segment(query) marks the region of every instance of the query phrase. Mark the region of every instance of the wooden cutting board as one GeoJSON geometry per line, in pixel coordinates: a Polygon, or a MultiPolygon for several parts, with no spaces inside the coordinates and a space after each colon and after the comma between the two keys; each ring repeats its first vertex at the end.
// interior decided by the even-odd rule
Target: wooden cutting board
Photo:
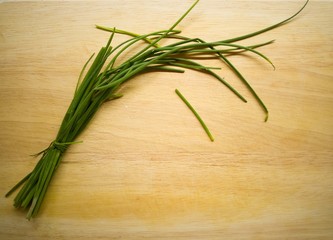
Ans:
{"type": "MultiPolygon", "coordinates": [[[[127,83],[121,90],[125,97],[104,105],[79,139],[85,142],[70,147],[52,182],[38,217],[29,222],[25,218],[25,213],[12,207],[13,196],[0,199],[0,239],[237,239],[333,239],[333,231],[333,1],[310,1],[306,9],[296,19],[280,28],[243,42],[249,45],[276,39],[275,43],[260,49],[275,63],[275,71],[263,60],[252,54],[233,56],[229,58],[247,78],[269,108],[270,114],[268,122],[264,123],[264,113],[248,90],[227,67],[217,60],[207,60],[206,65],[222,67],[215,71],[234,86],[248,99],[248,103],[243,103],[218,81],[202,73],[190,71],[183,73],[151,73],[139,76],[127,83]],[[174,92],[176,87],[181,91],[204,119],[216,139],[211,143],[197,120],[174,92]]],[[[110,34],[93,28],[97,24],[143,33],[167,29],[183,14],[193,1],[159,0],[149,1],[113,0],[98,2],[93,1],[65,2],[61,1],[7,2],[0,4],[0,72],[0,191],[2,195],[33,168],[37,160],[29,155],[44,149],[54,139],[63,116],[71,100],[81,68],[90,55],[106,43],[110,34]]],[[[177,28],[182,30],[184,35],[203,38],[209,41],[221,40],[255,31],[289,17],[301,7],[304,1],[236,1],[202,0],[190,14],[177,28]]],[[[129,38],[117,34],[114,45],[129,38]]]]}

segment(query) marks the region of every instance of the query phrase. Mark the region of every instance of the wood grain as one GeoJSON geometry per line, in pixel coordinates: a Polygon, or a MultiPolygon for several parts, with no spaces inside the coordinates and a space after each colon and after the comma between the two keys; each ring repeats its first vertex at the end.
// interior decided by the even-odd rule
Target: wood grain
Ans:
{"type": "MultiPolygon", "coordinates": [[[[246,96],[248,103],[243,103],[217,81],[201,73],[187,71],[183,74],[169,73],[151,73],[136,77],[122,88],[123,98],[104,105],[80,138],[85,143],[71,146],[53,180],[38,218],[30,222],[25,219],[25,213],[12,208],[13,197],[0,199],[0,239],[268,239],[333,239],[333,30],[333,1],[311,1],[303,13],[293,21],[283,27],[246,41],[250,44],[276,39],[274,44],[261,48],[277,66],[275,71],[264,61],[250,54],[229,58],[240,69],[268,106],[270,113],[269,122],[263,123],[264,114],[249,92],[227,67],[214,59],[206,64],[223,68],[217,72],[246,96]],[[197,121],[173,91],[176,87],[183,93],[204,119],[215,137],[215,142],[211,143],[197,121]]],[[[87,58],[105,44],[109,34],[95,29],[94,23],[143,33],[168,28],[188,7],[192,1],[153,1],[113,0],[109,1],[52,2],[7,2],[0,4],[0,162],[0,192],[4,195],[7,190],[32,169],[37,160],[28,156],[45,148],[55,136],[62,118],[72,97],[78,75],[87,58]]],[[[178,27],[186,35],[199,36],[210,41],[224,39],[256,30],[284,19],[299,9],[304,1],[236,1],[202,0],[189,16],[178,27]]],[[[115,44],[126,40],[126,36],[116,36],[115,44]]]]}

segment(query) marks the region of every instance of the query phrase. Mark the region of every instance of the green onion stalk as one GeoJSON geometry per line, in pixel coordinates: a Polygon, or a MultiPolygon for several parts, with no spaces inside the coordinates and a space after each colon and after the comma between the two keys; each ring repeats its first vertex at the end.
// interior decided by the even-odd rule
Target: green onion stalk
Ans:
{"type": "MultiPolygon", "coordinates": [[[[27,218],[29,220],[37,215],[53,176],[60,163],[63,156],[70,145],[80,142],[75,140],[81,134],[102,104],[111,100],[117,99],[122,96],[118,91],[120,86],[137,75],[152,71],[157,71],[183,73],[184,69],[188,69],[203,72],[213,77],[222,83],[240,99],[245,102],[247,101],[240,93],[221,77],[214,72],[214,67],[205,66],[194,60],[199,56],[210,56],[219,59],[232,69],[253,95],[265,113],[265,122],[268,118],[268,109],[255,91],[240,72],[227,57],[231,54],[241,54],[245,52],[253,53],[274,66],[267,56],[255,49],[272,43],[273,41],[247,46],[237,44],[238,41],[250,38],[278,27],[289,21],[301,12],[310,0],[306,1],[302,8],[290,17],[276,24],[252,33],[229,39],[211,42],[207,42],[197,37],[193,38],[181,35],[181,31],[174,29],[183,20],[200,0],[196,0],[188,10],[168,29],[141,35],[132,32],[96,25],[97,28],[111,33],[106,45],[100,49],[96,56],[92,55],[88,60],[81,71],[72,101],[64,117],[55,140],[44,150],[37,154],[40,158],[34,169],[13,187],[6,195],[8,196],[20,187],[21,188],[14,200],[14,207],[28,209],[27,218]],[[141,41],[148,44],[121,63],[117,62],[122,53],[141,41]],[[124,34],[130,36],[128,40],[114,47],[111,44],[115,34],[124,34]],[[161,45],[160,40],[174,38],[173,44],[161,45]]],[[[197,117],[212,141],[213,138],[208,129],[194,109],[177,89],[176,92],[197,117]]]]}

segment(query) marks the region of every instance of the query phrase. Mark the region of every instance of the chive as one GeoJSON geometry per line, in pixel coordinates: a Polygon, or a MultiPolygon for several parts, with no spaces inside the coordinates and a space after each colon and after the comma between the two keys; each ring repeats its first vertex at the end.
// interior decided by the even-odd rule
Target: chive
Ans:
{"type": "Polygon", "coordinates": [[[308,4],[309,0],[306,0],[305,4],[293,15],[290,17],[278,23],[260,30],[255,32],[244,35],[229,39],[223,40],[223,42],[228,43],[239,41],[249,38],[250,38],[263,33],[274,29],[281,26],[297,16],[306,6],[308,4]]]}
{"type": "Polygon", "coordinates": [[[182,95],[178,89],[175,89],[176,94],[180,97],[180,98],[187,106],[192,112],[198,120],[211,141],[212,141],[213,143],[214,139],[208,128],[205,123],[197,112],[184,96],[182,95]]]}
{"type": "MultiPolygon", "coordinates": [[[[252,37],[281,26],[295,17],[309,4],[307,0],[300,10],[285,20],[264,29],[245,35],[225,40],[207,42],[197,37],[189,37],[180,35],[181,31],[175,29],[179,24],[189,13],[200,0],[196,0],[188,10],[168,29],[155,31],[150,33],[140,34],[124,30],[96,25],[98,29],[111,33],[106,45],[100,49],[96,56],[93,54],[84,65],[79,75],[73,98],[63,119],[56,137],[47,148],[36,154],[40,158],[33,170],[14,186],[5,196],[7,197],[20,187],[22,187],[14,199],[14,207],[19,208],[29,208],[26,218],[31,219],[37,215],[56,170],[61,162],[63,155],[72,144],[80,143],[77,139],[91,121],[102,104],[123,96],[118,90],[122,84],[132,79],[137,75],[152,71],[184,73],[184,69],[188,69],[202,72],[213,77],[222,83],[242,101],[247,102],[243,96],[222,77],[212,70],[221,68],[205,66],[195,60],[197,56],[207,56],[222,60],[236,75],[250,91],[266,114],[265,122],[268,118],[268,109],[253,88],[236,67],[226,58],[231,54],[239,54],[246,52],[257,55],[267,61],[274,67],[273,63],[263,54],[256,49],[271,43],[273,41],[246,46],[234,42],[252,37]],[[147,45],[137,52],[133,52],[133,55],[122,63],[118,63],[118,59],[125,51],[129,50],[140,41],[144,41],[147,45]],[[123,34],[129,36],[129,39],[115,46],[110,46],[115,34],[123,34]],[[177,40],[171,44],[162,45],[160,40],[171,38],[177,40]]],[[[198,119],[211,141],[214,139],[203,120],[181,93],[176,89],[176,93],[190,109],[198,119]]]]}

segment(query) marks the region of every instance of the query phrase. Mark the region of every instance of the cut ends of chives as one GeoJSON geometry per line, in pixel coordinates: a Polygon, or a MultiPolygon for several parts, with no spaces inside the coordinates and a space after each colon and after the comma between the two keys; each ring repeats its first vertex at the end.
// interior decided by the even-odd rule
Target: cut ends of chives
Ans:
{"type": "Polygon", "coordinates": [[[188,101],[180,92],[178,89],[175,89],[176,94],[180,97],[180,98],[192,112],[200,123],[207,135],[212,142],[214,141],[214,138],[211,133],[207,126],[200,116],[194,108],[188,101]]]}

